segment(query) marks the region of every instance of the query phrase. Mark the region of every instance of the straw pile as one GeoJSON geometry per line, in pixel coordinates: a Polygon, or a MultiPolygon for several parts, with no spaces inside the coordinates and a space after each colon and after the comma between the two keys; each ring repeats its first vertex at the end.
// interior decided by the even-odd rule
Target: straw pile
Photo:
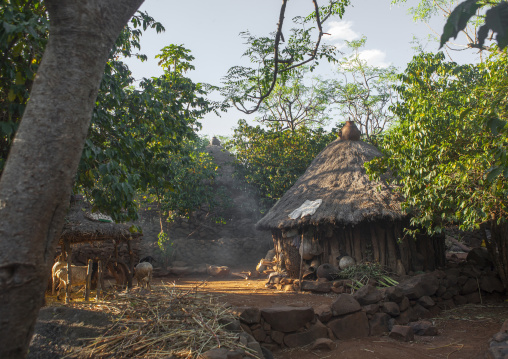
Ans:
{"type": "Polygon", "coordinates": [[[171,356],[181,358],[197,358],[203,353],[214,348],[226,348],[230,350],[243,350],[247,356],[256,357],[255,352],[240,343],[238,334],[224,329],[225,325],[235,319],[228,311],[224,304],[218,303],[217,298],[205,293],[200,293],[197,288],[186,291],[179,290],[175,285],[160,285],[154,287],[153,292],[134,290],[129,293],[117,294],[115,299],[96,305],[94,309],[110,312],[117,318],[114,324],[101,336],[95,339],[78,353],[70,356],[76,358],[166,358],[171,356]]]}

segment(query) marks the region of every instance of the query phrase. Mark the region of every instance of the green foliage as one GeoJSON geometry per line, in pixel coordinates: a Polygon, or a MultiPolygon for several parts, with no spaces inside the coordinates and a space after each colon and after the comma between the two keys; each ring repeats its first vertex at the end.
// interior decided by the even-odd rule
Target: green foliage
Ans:
{"type": "Polygon", "coordinates": [[[280,80],[275,86],[271,94],[264,100],[258,111],[264,116],[256,118],[259,122],[276,126],[280,126],[282,130],[288,129],[293,131],[298,127],[302,126],[315,128],[327,125],[330,120],[328,103],[329,97],[325,90],[325,85],[324,81],[316,77],[310,80],[307,77],[310,70],[306,67],[301,67],[292,72],[284,81],[280,80]]]}
{"type": "MultiPolygon", "coordinates": [[[[282,32],[282,24],[280,21],[278,31],[270,36],[258,37],[254,36],[248,31],[240,33],[249,47],[243,55],[251,61],[253,67],[237,66],[231,68],[223,80],[224,85],[220,90],[226,102],[231,103],[239,110],[246,113],[252,113],[257,110],[262,101],[269,95],[278,81],[281,87],[294,73],[298,67],[308,63],[312,72],[322,59],[332,63],[336,61],[337,50],[333,46],[320,44],[322,33],[321,25],[332,15],[337,15],[341,18],[344,13],[345,7],[349,5],[350,0],[329,1],[328,5],[319,8],[319,21],[316,20],[316,13],[311,14],[307,18],[295,17],[293,21],[295,27],[290,29],[290,34],[285,42],[282,32]],[[317,23],[318,28],[305,26],[314,19],[317,23]],[[312,36],[316,31],[318,35],[315,42],[312,36]],[[253,105],[253,109],[248,109],[249,105],[253,105]]],[[[284,19],[283,13],[285,8],[285,2],[282,7],[282,16],[279,21],[284,19]]]]}
{"type": "Polygon", "coordinates": [[[376,282],[379,287],[388,287],[398,285],[397,281],[390,277],[390,273],[385,270],[379,263],[367,262],[365,263],[358,263],[338,272],[336,275],[336,279],[348,279],[352,281],[351,289],[357,290],[371,282],[376,282]]]}
{"type": "Polygon", "coordinates": [[[490,31],[496,34],[496,40],[500,50],[504,49],[508,44],[508,3],[504,1],[466,0],[459,4],[452,12],[448,18],[444,28],[440,43],[441,48],[451,38],[456,38],[459,32],[463,30],[471,20],[471,18],[477,14],[477,10],[488,5],[492,7],[485,12],[484,23],[478,30],[478,47],[483,49],[483,45],[488,36],[490,31]]]}
{"type": "Polygon", "coordinates": [[[29,93],[42,56],[47,39],[49,24],[45,9],[41,1],[32,1],[12,0],[8,2],[3,1],[0,7],[0,174],[1,172],[15,133],[29,97],[29,93]]]}
{"type": "Polygon", "coordinates": [[[314,130],[304,127],[297,128],[293,131],[281,131],[280,126],[264,129],[260,126],[249,126],[246,121],[240,120],[231,140],[225,146],[234,151],[239,163],[240,176],[256,188],[260,196],[262,205],[268,209],[289,189],[304,172],[318,153],[338,135],[335,131],[328,133],[321,128],[314,130]]]}
{"type": "Polygon", "coordinates": [[[465,230],[476,228],[488,221],[506,218],[508,201],[508,157],[506,152],[508,133],[507,119],[508,107],[508,85],[506,53],[489,59],[485,64],[460,66],[454,63],[444,62],[444,54],[422,54],[414,58],[400,78],[402,84],[397,88],[401,101],[393,109],[400,122],[386,133],[383,145],[386,156],[375,160],[368,164],[368,172],[375,177],[389,170],[395,183],[405,199],[403,207],[414,215],[411,221],[414,226],[426,228],[429,233],[442,231],[445,226],[452,223],[465,230]]]}
{"type": "Polygon", "coordinates": [[[321,91],[329,103],[337,105],[340,116],[354,121],[367,140],[371,142],[387,127],[393,122],[393,115],[388,107],[396,98],[393,88],[396,82],[396,69],[392,66],[385,68],[370,65],[360,57],[360,50],[365,46],[366,36],[361,39],[354,41],[345,41],[351,54],[339,61],[338,71],[339,79],[329,79],[321,91]]]}
{"type": "MultiPolygon", "coordinates": [[[[193,69],[191,52],[180,45],[171,45],[163,48],[158,56],[160,66],[165,70],[163,75],[157,78],[143,79],[137,85],[128,68],[120,59],[133,56],[144,62],[146,56],[140,53],[140,40],[144,30],[153,29],[160,33],[164,27],[146,13],[137,12],[119,36],[111,52],[101,84],[88,135],[76,179],[74,191],[84,193],[93,204],[95,209],[109,214],[117,221],[137,218],[136,192],[146,193],[175,187],[171,181],[178,180],[170,175],[176,163],[189,165],[192,171],[198,172],[196,165],[204,165],[205,161],[179,160],[179,152],[185,144],[196,140],[195,129],[199,127],[198,120],[206,113],[216,108],[204,98],[207,88],[202,84],[195,84],[183,74],[193,69]]],[[[30,2],[14,0],[0,8],[1,21],[0,34],[2,54],[0,60],[0,170],[5,160],[16,129],[29,97],[29,92],[48,37],[48,21],[45,8],[40,1],[30,2]]],[[[189,205],[185,203],[180,206],[188,211],[189,205]]],[[[203,176],[210,178],[209,174],[203,176]]]]}

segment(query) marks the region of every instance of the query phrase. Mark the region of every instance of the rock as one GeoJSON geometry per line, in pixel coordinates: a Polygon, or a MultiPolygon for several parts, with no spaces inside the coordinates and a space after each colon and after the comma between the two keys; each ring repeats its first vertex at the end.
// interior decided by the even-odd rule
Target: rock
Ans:
{"type": "Polygon", "coordinates": [[[239,307],[232,310],[233,313],[238,316],[241,321],[248,324],[255,324],[260,322],[261,317],[261,313],[259,308],[255,307],[239,307]]]}
{"type": "MultiPolygon", "coordinates": [[[[263,350],[259,343],[255,341],[252,341],[247,344],[247,346],[248,348],[255,351],[257,356],[260,358],[264,358],[265,357],[263,351],[263,350]]],[[[273,356],[272,357],[273,359],[273,356]]]]}
{"type": "Polygon", "coordinates": [[[367,315],[372,315],[378,312],[379,308],[379,304],[375,303],[377,304],[371,304],[364,306],[363,305],[363,309],[367,315]]]}
{"type": "Polygon", "coordinates": [[[345,317],[332,320],[327,324],[332,331],[336,338],[340,340],[346,339],[361,338],[369,336],[369,323],[366,314],[363,312],[357,312],[352,314],[346,315],[345,317]]]}
{"type": "Polygon", "coordinates": [[[324,304],[323,304],[314,309],[315,313],[320,321],[324,323],[328,322],[332,317],[333,315],[332,310],[330,305],[324,304]]]}
{"type": "Polygon", "coordinates": [[[438,335],[438,331],[436,327],[429,321],[418,321],[416,322],[412,322],[408,325],[412,328],[415,335],[424,336],[434,336],[438,335]]]}
{"type": "Polygon", "coordinates": [[[327,281],[326,282],[320,281],[302,281],[302,290],[315,292],[322,293],[327,293],[331,291],[332,283],[333,282],[327,281]]]}
{"type": "Polygon", "coordinates": [[[280,345],[281,344],[283,343],[284,335],[284,333],[277,331],[271,331],[271,333],[270,335],[273,341],[280,345]]]}
{"type": "Polygon", "coordinates": [[[403,299],[405,296],[403,290],[398,286],[394,286],[386,289],[385,293],[388,300],[393,302],[400,303],[403,299]]]}
{"type": "Polygon", "coordinates": [[[439,281],[436,276],[432,273],[427,273],[412,277],[400,284],[398,286],[409,299],[417,299],[423,296],[430,296],[434,295],[439,287],[439,281]]]}
{"type": "Polygon", "coordinates": [[[398,325],[405,325],[410,322],[418,320],[418,316],[415,312],[412,307],[411,307],[406,310],[407,311],[402,312],[399,316],[395,318],[398,325]]]}
{"type": "Polygon", "coordinates": [[[334,349],[335,349],[336,345],[334,341],[330,339],[326,338],[319,338],[314,341],[314,342],[311,347],[311,350],[326,350],[330,351],[334,349]]]}
{"type": "Polygon", "coordinates": [[[393,317],[400,315],[400,311],[399,306],[397,303],[393,302],[385,302],[382,304],[381,311],[393,317]]]}
{"type": "Polygon", "coordinates": [[[488,267],[492,265],[492,262],[490,258],[489,254],[486,248],[473,248],[468,254],[465,260],[469,263],[473,263],[479,266],[480,267],[488,267]]]}
{"type": "Polygon", "coordinates": [[[281,348],[276,344],[272,344],[264,343],[260,345],[263,353],[264,359],[273,359],[273,354],[271,353],[277,351],[281,348]]]}
{"type": "Polygon", "coordinates": [[[265,321],[270,324],[273,330],[280,331],[286,333],[298,330],[314,319],[314,310],[310,307],[273,307],[271,308],[267,308],[261,309],[261,315],[265,321]]]}
{"type": "Polygon", "coordinates": [[[230,271],[229,267],[225,266],[219,266],[209,265],[207,268],[207,273],[212,276],[222,277],[223,276],[227,276],[229,275],[231,271],[230,271]]]}
{"type": "Polygon", "coordinates": [[[225,329],[234,332],[238,332],[242,330],[241,325],[239,320],[233,320],[226,318],[220,318],[218,321],[225,329]]]}
{"type": "Polygon", "coordinates": [[[404,296],[402,301],[399,304],[399,308],[400,312],[404,312],[405,311],[409,308],[410,304],[410,302],[408,298],[404,296]]]}
{"type": "Polygon", "coordinates": [[[365,285],[354,293],[353,297],[357,300],[360,305],[365,305],[377,303],[383,299],[383,292],[382,292],[375,287],[371,285],[365,285]]]}
{"type": "Polygon", "coordinates": [[[415,313],[416,318],[414,319],[425,318],[429,318],[430,316],[430,311],[419,304],[417,302],[412,308],[414,313],[415,313]]]}
{"type": "Polygon", "coordinates": [[[331,306],[332,312],[334,316],[339,316],[356,312],[361,310],[361,307],[357,300],[354,299],[352,295],[346,294],[339,294],[335,302],[331,306]]]}
{"type": "Polygon", "coordinates": [[[387,313],[375,313],[369,321],[369,332],[371,336],[377,336],[389,331],[389,322],[391,318],[387,313]]]}
{"type": "Polygon", "coordinates": [[[200,355],[200,359],[228,359],[228,354],[229,350],[225,348],[215,348],[205,352],[200,355]]]}
{"type": "Polygon", "coordinates": [[[508,319],[506,320],[505,320],[501,328],[500,332],[504,333],[508,333],[508,319]]]}
{"type": "Polygon", "coordinates": [[[295,333],[286,334],[284,337],[284,344],[291,348],[300,347],[308,345],[320,338],[328,338],[328,332],[327,327],[322,324],[321,322],[317,321],[316,324],[312,325],[307,331],[295,333]]]}
{"type": "Polygon", "coordinates": [[[468,278],[461,288],[460,293],[462,295],[466,295],[474,292],[478,290],[478,283],[476,279],[472,278],[468,278]]]}
{"type": "Polygon", "coordinates": [[[406,342],[413,341],[414,339],[414,334],[412,329],[410,326],[394,325],[389,335],[389,337],[394,339],[397,340],[406,342]]]}
{"type": "Polygon", "coordinates": [[[499,278],[492,276],[482,276],[480,280],[480,288],[486,292],[491,293],[495,292],[494,291],[502,293],[504,292],[504,287],[502,283],[499,278]]]}
{"type": "Polygon", "coordinates": [[[417,300],[417,303],[421,305],[421,306],[425,308],[429,308],[435,305],[435,303],[433,299],[428,296],[423,296],[417,300]]]}
{"type": "Polygon", "coordinates": [[[265,331],[261,328],[257,328],[257,329],[252,330],[252,335],[258,342],[262,342],[265,340],[266,336],[266,335],[265,331]]]}
{"type": "Polygon", "coordinates": [[[238,349],[236,350],[232,350],[228,351],[227,355],[227,359],[242,359],[245,354],[246,353],[242,350],[238,349]]]}

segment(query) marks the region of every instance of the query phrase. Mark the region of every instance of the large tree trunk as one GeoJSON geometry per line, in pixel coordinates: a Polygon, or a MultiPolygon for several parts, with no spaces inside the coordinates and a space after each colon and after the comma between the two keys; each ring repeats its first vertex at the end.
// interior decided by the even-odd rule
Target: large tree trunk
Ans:
{"type": "Polygon", "coordinates": [[[498,224],[496,218],[490,221],[490,230],[491,234],[490,239],[487,237],[484,226],[483,229],[484,238],[489,253],[501,280],[506,290],[508,290],[508,221],[504,220],[498,224]]]}
{"type": "Polygon", "coordinates": [[[38,312],[42,304],[55,249],[63,224],[69,201],[70,193],[89,125],[92,111],[109,52],[117,36],[143,0],[46,0],[50,21],[49,41],[31,93],[31,97],[24,114],[0,181],[0,358],[23,358],[26,354],[38,312]]]}

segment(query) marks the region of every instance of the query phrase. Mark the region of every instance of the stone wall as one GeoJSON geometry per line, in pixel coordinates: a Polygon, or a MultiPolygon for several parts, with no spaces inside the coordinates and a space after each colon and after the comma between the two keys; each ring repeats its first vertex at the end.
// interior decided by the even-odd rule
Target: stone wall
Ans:
{"type": "MultiPolygon", "coordinates": [[[[235,312],[244,331],[251,335],[264,346],[272,351],[282,348],[300,347],[311,344],[315,345],[318,340],[338,340],[380,335],[389,332],[392,337],[404,340],[412,340],[414,334],[425,335],[437,335],[437,330],[428,322],[422,322],[418,319],[434,317],[442,310],[469,303],[479,303],[488,296],[494,296],[501,300],[501,293],[504,293],[504,287],[494,272],[488,269],[480,270],[470,264],[410,277],[396,286],[382,289],[367,285],[351,294],[342,292],[331,305],[322,305],[314,309],[310,307],[279,307],[263,309],[250,307],[236,308],[235,312]]],[[[311,288],[320,293],[325,286],[331,291],[340,292],[345,281],[322,281],[311,288]]]]}

